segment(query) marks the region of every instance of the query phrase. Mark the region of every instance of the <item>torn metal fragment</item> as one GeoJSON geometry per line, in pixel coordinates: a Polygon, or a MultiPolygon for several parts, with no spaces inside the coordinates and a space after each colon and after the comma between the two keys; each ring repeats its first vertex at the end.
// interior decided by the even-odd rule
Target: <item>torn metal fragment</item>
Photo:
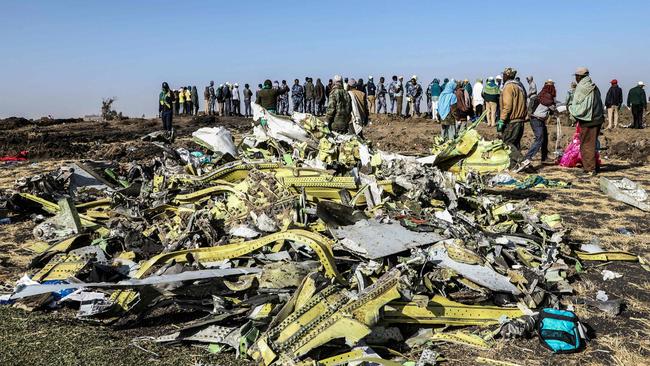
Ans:
{"type": "Polygon", "coordinates": [[[340,244],[345,248],[368,259],[376,259],[381,258],[428,244],[432,244],[447,238],[432,232],[417,232],[411,231],[395,222],[389,224],[381,223],[373,219],[357,221],[354,225],[344,226],[334,230],[335,235],[341,240],[340,244]]]}
{"type": "Polygon", "coordinates": [[[429,328],[423,329],[415,336],[406,341],[407,345],[412,348],[416,346],[421,345],[429,341],[438,342],[447,342],[455,344],[468,346],[481,349],[487,349],[491,348],[492,344],[488,343],[485,339],[477,335],[461,331],[449,332],[439,331],[429,328]]]}
{"type": "Polygon", "coordinates": [[[428,249],[428,260],[439,266],[451,269],[475,283],[488,288],[494,291],[501,292],[506,292],[517,295],[522,292],[516,286],[511,283],[508,277],[504,276],[485,266],[474,264],[461,263],[455,260],[450,257],[450,252],[447,246],[441,243],[433,246],[428,249]]]}
{"type": "Polygon", "coordinates": [[[382,318],[382,323],[397,324],[403,323],[412,324],[468,325],[486,325],[499,324],[499,320],[503,317],[512,318],[522,317],[525,314],[519,308],[509,308],[493,306],[473,305],[466,305],[449,300],[441,296],[434,296],[426,305],[416,302],[392,302],[385,306],[382,318]]]}
{"type": "MultiPolygon", "coordinates": [[[[199,262],[211,262],[240,257],[270,244],[280,241],[288,240],[307,245],[317,254],[326,274],[343,284],[343,278],[337,271],[332,250],[332,240],[313,232],[297,229],[271,234],[258,239],[245,242],[204,248],[190,249],[160,254],[141,264],[140,268],[134,277],[139,278],[143,277],[149,273],[155,265],[173,261],[183,263],[191,260],[199,262]]],[[[123,310],[128,310],[137,297],[137,293],[130,291],[117,291],[110,297],[117,307],[123,310]]]]}

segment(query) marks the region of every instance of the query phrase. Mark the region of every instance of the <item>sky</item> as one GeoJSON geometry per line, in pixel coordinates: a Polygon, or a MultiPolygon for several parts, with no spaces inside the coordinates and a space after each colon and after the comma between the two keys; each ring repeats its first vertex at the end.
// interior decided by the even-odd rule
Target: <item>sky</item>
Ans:
{"type": "Polygon", "coordinates": [[[564,95],[576,66],[588,66],[594,80],[605,94],[612,78],[617,78],[625,93],[640,80],[650,83],[650,25],[650,0],[603,1],[597,0],[495,1],[475,0],[455,1],[413,0],[406,2],[394,0],[263,1],[69,0],[0,0],[0,117],[19,116],[34,118],[50,115],[58,119],[99,113],[102,98],[117,97],[114,108],[132,117],[157,115],[157,98],[162,80],[174,88],[183,85],[196,85],[201,92],[209,81],[257,85],[265,79],[288,80],[309,76],[326,80],[337,74],[357,78],[403,75],[407,78],[415,73],[425,87],[434,78],[476,79],[498,74],[506,67],[515,67],[522,78],[532,74],[540,87],[547,78],[555,80],[560,94],[564,95]]]}

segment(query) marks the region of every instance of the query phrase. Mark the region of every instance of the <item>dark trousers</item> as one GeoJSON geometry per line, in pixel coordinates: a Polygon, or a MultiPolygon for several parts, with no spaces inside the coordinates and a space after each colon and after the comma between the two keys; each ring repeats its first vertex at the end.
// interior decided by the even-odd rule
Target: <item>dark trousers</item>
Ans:
{"type": "Polygon", "coordinates": [[[512,167],[518,164],[523,161],[523,157],[520,151],[520,144],[524,131],[524,122],[522,121],[514,122],[510,121],[506,126],[502,138],[503,142],[509,146],[511,150],[510,154],[511,166],[512,167]]]}
{"type": "Polygon", "coordinates": [[[543,161],[547,159],[548,151],[548,132],[547,127],[545,122],[533,117],[530,122],[531,127],[533,130],[535,137],[534,141],[527,153],[525,157],[526,159],[531,160],[541,148],[541,160],[543,161]]]}
{"type": "Polygon", "coordinates": [[[171,131],[172,129],[172,122],[173,112],[170,108],[169,110],[163,110],[161,114],[162,121],[163,125],[163,129],[167,131],[171,131]]]}
{"type": "Polygon", "coordinates": [[[643,128],[643,115],[644,109],[643,105],[632,105],[631,109],[633,117],[633,121],[632,128],[641,129],[643,128]]]}
{"type": "Polygon", "coordinates": [[[240,100],[236,99],[238,100],[233,99],[232,101],[233,107],[233,111],[232,109],[233,115],[237,116],[241,115],[240,111],[241,103],[240,105],[240,100]]]}
{"type": "Polygon", "coordinates": [[[475,114],[478,118],[479,117],[482,115],[484,107],[483,104],[477,104],[475,108],[475,114]]]}
{"type": "Polygon", "coordinates": [[[597,139],[599,134],[600,126],[588,127],[581,126],[580,139],[580,147],[583,170],[586,172],[595,172],[597,167],[596,156],[597,139]]]}
{"type": "Polygon", "coordinates": [[[190,115],[191,113],[191,102],[186,102],[188,101],[184,102],[184,114],[186,115],[190,115]]]}

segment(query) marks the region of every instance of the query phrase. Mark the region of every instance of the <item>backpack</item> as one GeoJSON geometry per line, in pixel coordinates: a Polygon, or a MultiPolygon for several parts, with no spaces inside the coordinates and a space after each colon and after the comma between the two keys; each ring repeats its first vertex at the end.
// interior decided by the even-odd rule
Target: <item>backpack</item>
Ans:
{"type": "Polygon", "coordinates": [[[554,98],[552,97],[551,93],[543,91],[538,95],[538,99],[539,103],[547,107],[551,106],[554,102],[554,98]]]}
{"type": "Polygon", "coordinates": [[[221,101],[223,97],[223,93],[222,88],[218,88],[216,89],[216,93],[215,97],[216,95],[217,100],[221,101]]]}
{"type": "Polygon", "coordinates": [[[583,350],[586,346],[586,332],[584,327],[573,312],[548,308],[544,308],[539,314],[537,329],[541,344],[555,353],[571,353],[583,350]]]}

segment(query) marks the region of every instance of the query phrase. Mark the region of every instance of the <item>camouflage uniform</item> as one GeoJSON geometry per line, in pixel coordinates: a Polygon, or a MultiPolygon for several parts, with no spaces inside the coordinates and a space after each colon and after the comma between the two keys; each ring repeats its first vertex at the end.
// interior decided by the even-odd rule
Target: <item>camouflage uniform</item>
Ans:
{"type": "Polygon", "coordinates": [[[351,98],[348,92],[345,91],[342,85],[336,84],[333,88],[330,95],[325,118],[328,124],[330,129],[339,133],[348,133],[349,131],[352,111],[351,98]]]}
{"type": "Polygon", "coordinates": [[[303,106],[304,90],[302,86],[298,84],[294,84],[292,87],[291,91],[291,95],[293,110],[293,112],[303,112],[303,106]]]}
{"type": "MultiPolygon", "coordinates": [[[[283,93],[285,94],[281,94],[278,98],[278,103],[279,109],[278,113],[282,115],[289,115],[289,93],[283,93]]],[[[282,89],[287,89],[288,85],[284,82],[281,86],[282,89]]]]}
{"type": "Polygon", "coordinates": [[[384,114],[387,113],[386,96],[387,91],[385,86],[383,82],[379,82],[377,86],[377,114],[381,113],[381,110],[383,106],[384,114]]]}

